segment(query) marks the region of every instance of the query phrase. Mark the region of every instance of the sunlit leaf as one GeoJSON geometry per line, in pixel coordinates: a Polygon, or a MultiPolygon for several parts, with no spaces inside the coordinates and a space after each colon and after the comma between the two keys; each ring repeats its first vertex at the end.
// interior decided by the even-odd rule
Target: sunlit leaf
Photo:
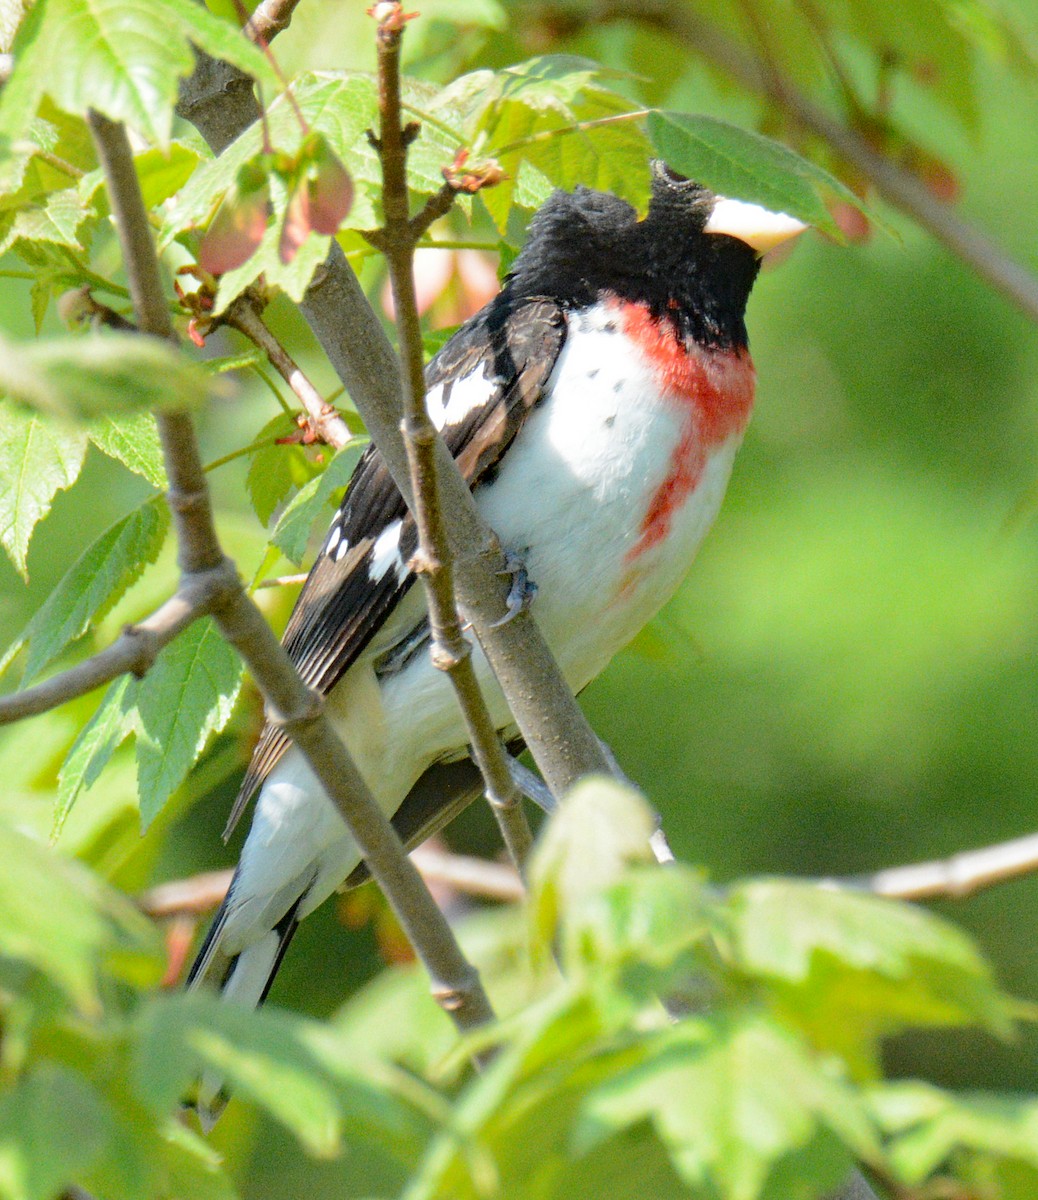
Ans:
{"type": "Polygon", "coordinates": [[[772,211],[784,213],[838,236],[839,231],[826,206],[826,198],[838,198],[859,208],[862,202],[834,177],[775,141],[711,117],[671,112],[651,112],[647,120],[648,134],[659,155],[675,170],[725,196],[762,205],[772,211]]]}
{"type": "MultiPolygon", "coordinates": [[[[78,477],[85,456],[86,438],[82,432],[52,421],[41,414],[27,411],[7,400],[0,399],[0,540],[22,576],[27,579],[27,551],[35,526],[48,513],[57,492],[70,486],[78,477]]],[[[0,378],[5,369],[0,362],[0,378]]]]}
{"type": "Polygon", "coordinates": [[[203,618],[190,626],[165,648],[138,688],[137,760],[142,827],[147,828],[199,757],[211,734],[222,729],[229,719],[241,684],[241,660],[217,631],[210,618],[203,618]]]}
{"type": "Polygon", "coordinates": [[[40,0],[30,11],[19,30],[14,48],[17,65],[0,98],[0,134],[17,137],[36,113],[41,97],[46,94],[61,108],[80,115],[93,108],[116,121],[122,121],[162,147],[168,146],[179,80],[194,69],[193,44],[259,78],[273,93],[277,83],[261,52],[229,24],[188,0],[40,0]]]}

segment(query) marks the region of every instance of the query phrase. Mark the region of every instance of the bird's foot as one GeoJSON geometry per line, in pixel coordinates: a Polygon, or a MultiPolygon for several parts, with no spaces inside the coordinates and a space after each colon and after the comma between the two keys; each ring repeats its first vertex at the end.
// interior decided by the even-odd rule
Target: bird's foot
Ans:
{"type": "Polygon", "coordinates": [[[507,598],[507,610],[504,616],[491,624],[494,628],[504,625],[529,608],[537,593],[537,585],[529,578],[522,553],[508,549],[504,549],[505,565],[498,575],[510,577],[511,582],[507,598]]]}
{"type": "Polygon", "coordinates": [[[536,772],[527,767],[509,754],[508,764],[511,777],[519,792],[549,815],[557,810],[557,801],[549,788],[536,772]]]}

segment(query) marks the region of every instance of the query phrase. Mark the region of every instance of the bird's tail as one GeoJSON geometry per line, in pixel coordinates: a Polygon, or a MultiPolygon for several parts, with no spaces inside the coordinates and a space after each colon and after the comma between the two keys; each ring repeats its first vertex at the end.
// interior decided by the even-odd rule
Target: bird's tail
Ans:
{"type": "MultiPolygon", "coordinates": [[[[229,954],[223,945],[229,901],[232,891],[228,895],[216,916],[189,972],[186,985],[189,990],[204,989],[218,992],[222,1000],[253,1009],[264,1001],[299,922],[297,914],[303,895],[291,907],[273,929],[239,952],[229,954]]],[[[210,1131],[225,1108],[229,1097],[224,1081],[215,1071],[206,1071],[200,1079],[193,1104],[205,1133],[210,1131]]]]}

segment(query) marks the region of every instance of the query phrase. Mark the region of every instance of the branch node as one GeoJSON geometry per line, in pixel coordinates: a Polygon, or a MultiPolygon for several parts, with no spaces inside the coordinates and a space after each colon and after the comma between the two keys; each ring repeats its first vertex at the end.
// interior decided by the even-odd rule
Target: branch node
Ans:
{"type": "Polygon", "coordinates": [[[292,714],[283,714],[273,711],[268,712],[268,719],[271,725],[278,729],[283,730],[295,739],[297,733],[304,729],[312,726],[321,720],[324,710],[324,700],[322,696],[308,687],[306,705],[292,714]]]}
{"type": "Polygon", "coordinates": [[[471,646],[467,639],[458,637],[449,643],[436,639],[430,649],[430,657],[434,667],[438,670],[448,673],[454,670],[471,655],[471,646]]]}

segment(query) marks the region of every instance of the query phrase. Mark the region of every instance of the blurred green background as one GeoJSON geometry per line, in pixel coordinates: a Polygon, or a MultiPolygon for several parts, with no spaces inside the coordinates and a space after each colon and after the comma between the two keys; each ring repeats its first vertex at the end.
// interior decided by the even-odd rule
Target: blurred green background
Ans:
{"type": "MultiPolygon", "coordinates": [[[[892,231],[847,247],[807,233],[788,260],[761,275],[747,318],[759,379],[758,404],[721,517],[680,595],[583,696],[592,723],[662,812],[674,850],[722,882],[746,873],[845,874],[945,855],[1034,830],[1038,775],[1038,330],[907,220],[878,205],[892,231]]],[[[239,839],[226,849],[218,838],[242,765],[242,732],[258,719],[254,695],[200,766],[201,784],[172,804],[142,843],[137,836],[130,759],[124,754],[81,801],[61,839],[131,890],[234,860],[239,839]]],[[[1036,270],[1038,90],[988,65],[978,73],[979,124],[967,138],[918,91],[898,98],[899,114],[957,172],[961,213],[1036,270]]],[[[86,475],[40,528],[31,550],[29,588],[0,560],[0,641],[9,642],[81,547],[143,493],[140,482],[93,451],[86,475]]],[[[576,51],[640,73],[631,89],[651,101],[753,124],[761,114],[754,103],[725,89],[675,49],[622,25],[555,41],[550,49],[576,51]]],[[[296,1009],[326,1014],[381,963],[371,926],[350,930],[334,902],[302,927],[272,997],[296,1009]]],[[[891,1069],[957,1085],[1038,1088],[1038,1035],[1006,1047],[976,1035],[900,1039],[890,1047],[891,1069]]],[[[1038,998],[1038,879],[1027,879],[941,908],[975,934],[1010,991],[1038,998]]],[[[3,735],[0,768],[8,782],[0,803],[23,823],[48,829],[54,777],[70,738],[96,698],[3,735]],[[54,747],[49,770],[28,777],[18,747],[25,736],[54,747]]],[[[307,66],[370,66],[361,6],[304,5],[276,50],[288,74],[307,66]]],[[[432,19],[446,4],[428,4],[429,32],[412,42],[412,69],[435,79],[538,52],[519,24],[452,37],[432,19]]],[[[281,1138],[233,1106],[215,1136],[229,1152],[253,1157],[251,1195],[339,1188],[341,1166],[306,1167],[305,1179],[284,1175],[281,1138]]],[[[276,410],[265,390],[246,381],[207,418],[203,432],[210,459],[244,443],[276,410]]],[[[258,567],[264,540],[244,496],[240,462],[214,474],[222,531],[247,577],[258,567]]],[[[299,319],[279,305],[283,335],[322,388],[335,386],[299,319]]],[[[26,284],[1,279],[0,327],[30,336],[26,284]]],[[[457,848],[494,850],[491,820],[474,808],[447,835],[457,848]]],[[[292,596],[267,592],[263,603],[283,622],[292,596]]],[[[118,628],[122,608],[96,634],[102,643],[118,628]]],[[[149,604],[151,571],[135,597],[138,608],[149,604]]]]}

